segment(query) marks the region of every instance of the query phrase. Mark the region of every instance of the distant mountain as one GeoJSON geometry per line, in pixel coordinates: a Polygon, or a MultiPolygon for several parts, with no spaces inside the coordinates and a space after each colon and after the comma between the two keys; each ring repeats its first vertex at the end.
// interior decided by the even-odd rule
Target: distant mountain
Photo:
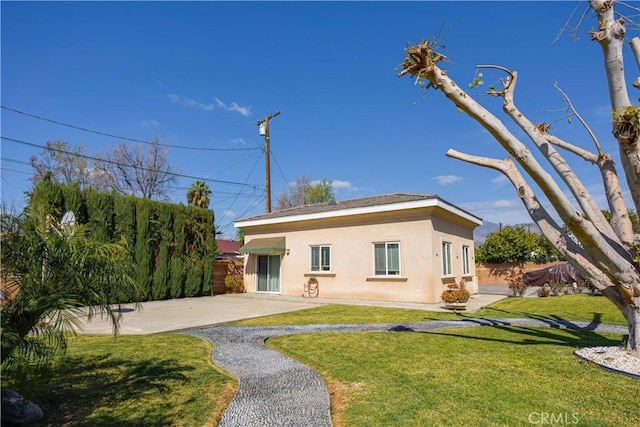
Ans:
{"type": "Polygon", "coordinates": [[[486,221],[483,221],[483,225],[480,226],[474,229],[474,243],[475,247],[481,246],[490,234],[500,230],[500,225],[498,224],[486,221]]]}
{"type": "Polygon", "coordinates": [[[539,228],[535,223],[521,224],[498,224],[487,221],[483,221],[483,226],[477,227],[474,231],[474,245],[477,247],[484,243],[488,236],[492,233],[499,231],[502,228],[500,227],[509,225],[514,226],[522,226],[531,231],[539,234],[540,232],[539,228]]]}

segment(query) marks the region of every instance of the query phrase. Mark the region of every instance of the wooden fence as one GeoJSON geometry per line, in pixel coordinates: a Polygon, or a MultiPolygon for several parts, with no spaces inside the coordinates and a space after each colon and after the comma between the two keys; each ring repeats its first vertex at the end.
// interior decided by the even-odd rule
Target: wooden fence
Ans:
{"type": "Polygon", "coordinates": [[[244,264],[242,259],[225,258],[221,259],[216,259],[214,266],[214,275],[211,295],[223,294],[227,292],[227,289],[225,285],[225,279],[227,275],[236,274],[243,275],[244,264]]]}
{"type": "Polygon", "coordinates": [[[521,280],[523,274],[529,272],[559,264],[562,264],[566,262],[556,262],[540,264],[529,262],[527,263],[512,263],[490,264],[476,264],[476,273],[479,285],[509,285],[512,279],[517,280],[521,280]]]}

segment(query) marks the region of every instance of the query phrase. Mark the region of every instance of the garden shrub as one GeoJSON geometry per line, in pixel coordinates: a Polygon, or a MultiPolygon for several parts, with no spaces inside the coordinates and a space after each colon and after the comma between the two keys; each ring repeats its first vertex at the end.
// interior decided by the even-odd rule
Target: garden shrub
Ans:
{"type": "Polygon", "coordinates": [[[244,278],[242,274],[233,274],[225,276],[225,286],[227,289],[227,293],[242,293],[246,292],[244,284],[244,278]]]}
{"type": "Polygon", "coordinates": [[[543,286],[539,288],[537,293],[538,295],[538,297],[548,297],[551,293],[550,289],[548,285],[549,284],[544,284],[543,286]]]}
{"type": "Polygon", "coordinates": [[[549,285],[550,291],[552,296],[558,296],[562,294],[565,287],[566,286],[562,283],[549,283],[549,285]]]}
{"type": "Polygon", "coordinates": [[[466,303],[470,297],[470,293],[465,289],[448,289],[443,292],[441,296],[442,300],[446,303],[466,303]]]}
{"type": "Polygon", "coordinates": [[[510,285],[509,283],[509,288],[513,293],[515,298],[516,297],[523,297],[524,294],[526,290],[526,285],[523,283],[512,283],[510,285]]]}

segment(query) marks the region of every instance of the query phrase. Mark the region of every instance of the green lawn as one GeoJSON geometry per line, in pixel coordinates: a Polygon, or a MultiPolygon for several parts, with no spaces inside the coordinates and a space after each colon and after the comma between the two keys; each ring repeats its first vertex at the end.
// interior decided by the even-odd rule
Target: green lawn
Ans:
{"type": "Polygon", "coordinates": [[[540,328],[510,327],[479,327],[428,332],[330,333],[288,336],[270,339],[268,345],[316,369],[322,374],[330,389],[334,426],[514,426],[540,424],[544,416],[547,420],[563,418],[564,424],[595,426],[640,425],[638,381],[580,362],[572,353],[575,348],[587,345],[617,345],[622,341],[619,335],[540,328]]]}
{"type": "Polygon", "coordinates": [[[449,313],[399,309],[343,305],[332,305],[324,306],[264,317],[249,319],[232,323],[239,326],[270,325],[299,324],[348,323],[397,323],[437,320],[452,320],[464,318],[493,317],[561,319],[573,321],[582,321],[626,325],[624,318],[617,308],[603,296],[582,295],[567,295],[543,298],[507,298],[475,313],[449,313]]]}
{"type": "MultiPolygon", "coordinates": [[[[481,327],[427,332],[331,333],[281,337],[267,341],[269,345],[315,368],[322,373],[330,388],[334,426],[472,425],[529,425],[527,418],[564,416],[565,425],[578,417],[580,425],[625,425],[640,424],[637,393],[640,382],[580,362],[571,352],[576,348],[589,345],[619,345],[623,338],[619,335],[525,327],[481,327]]],[[[46,417],[40,425],[109,426],[167,425],[178,426],[215,426],[237,389],[236,380],[211,364],[211,344],[195,337],[173,334],[154,334],[143,336],[99,337],[83,336],[70,339],[67,354],[57,363],[51,380],[37,384],[37,393],[31,398],[45,410],[46,417]]],[[[607,299],[586,294],[546,298],[509,298],[479,312],[461,314],[351,306],[327,306],[239,322],[235,324],[256,325],[323,323],[407,322],[470,317],[519,317],[576,320],[624,324],[622,317],[607,299]]]]}
{"type": "Polygon", "coordinates": [[[212,345],[206,341],[194,337],[172,334],[156,334],[143,336],[119,336],[116,340],[112,337],[82,336],[70,339],[67,354],[56,365],[52,379],[37,385],[37,393],[31,398],[44,410],[46,416],[38,426],[72,425],[77,426],[216,426],[237,388],[236,381],[214,366],[211,360],[212,345]]]}

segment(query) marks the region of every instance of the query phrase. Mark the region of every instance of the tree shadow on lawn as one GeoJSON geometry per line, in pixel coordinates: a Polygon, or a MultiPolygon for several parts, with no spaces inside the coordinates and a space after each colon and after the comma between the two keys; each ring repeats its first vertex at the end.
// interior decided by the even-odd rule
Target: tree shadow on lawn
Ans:
{"type": "MultiPolygon", "coordinates": [[[[555,319],[542,316],[529,316],[529,318],[542,321],[548,326],[513,325],[507,320],[472,318],[464,319],[473,323],[475,319],[477,326],[487,326],[516,335],[513,340],[488,337],[472,336],[439,330],[419,332],[428,334],[452,336],[477,340],[490,341],[521,345],[546,345],[550,344],[578,348],[592,346],[622,346],[624,341],[617,339],[610,339],[594,331],[599,323],[599,313],[595,313],[594,318],[586,327],[582,327],[560,318],[555,319]]],[[[472,326],[467,323],[467,327],[472,326]]]]}
{"type": "MultiPolygon", "coordinates": [[[[504,319],[511,318],[521,318],[532,319],[547,323],[551,326],[556,322],[570,323],[574,322],[557,315],[542,315],[525,312],[513,311],[490,307],[491,312],[505,313],[508,316],[504,319]]],[[[592,330],[596,329],[598,325],[602,324],[602,313],[596,312],[592,312],[593,316],[588,326],[583,327],[573,326],[577,328],[592,330]]],[[[491,320],[494,318],[482,317],[474,317],[463,314],[465,313],[460,313],[461,317],[471,320],[476,319],[491,320]]]]}
{"type": "MultiPolygon", "coordinates": [[[[603,314],[598,312],[593,312],[593,317],[587,326],[578,326],[574,320],[568,320],[558,315],[541,315],[524,312],[506,310],[498,308],[489,307],[492,312],[501,313],[506,317],[499,318],[496,316],[477,316],[463,312],[457,311],[450,314],[455,314],[455,320],[463,320],[471,322],[477,321],[481,325],[485,326],[488,323],[493,326],[504,325],[509,325],[509,319],[530,319],[539,321],[545,323],[551,327],[558,327],[559,322],[568,328],[584,330],[595,330],[598,326],[602,324],[602,318],[603,314]]],[[[444,319],[439,317],[425,317],[423,321],[440,321],[444,319]]]]}
{"type": "Polygon", "coordinates": [[[597,328],[601,323],[602,313],[595,312],[590,322],[585,327],[557,315],[541,315],[524,312],[516,312],[492,307],[492,311],[506,314],[505,318],[476,317],[463,313],[456,313],[459,320],[472,323],[465,326],[472,326],[474,323],[479,326],[489,326],[513,333],[528,335],[539,339],[518,341],[514,340],[503,340],[490,338],[472,337],[460,334],[430,331],[425,333],[454,336],[484,340],[505,342],[522,345],[543,344],[553,344],[570,346],[576,348],[590,346],[614,346],[623,345],[622,341],[609,339],[595,332],[597,328]],[[524,325],[512,325],[510,321],[518,318],[535,320],[542,323],[542,326],[524,325]],[[553,329],[567,332],[571,335],[553,333],[553,329]],[[540,340],[545,338],[547,341],[540,340]]]}
{"type": "Polygon", "coordinates": [[[494,328],[508,332],[517,335],[518,337],[527,336],[532,338],[514,338],[513,340],[488,337],[484,337],[472,336],[450,332],[437,331],[425,331],[420,333],[458,337],[476,340],[489,341],[513,344],[518,345],[548,345],[550,344],[578,348],[594,346],[620,346],[623,344],[622,340],[616,339],[611,339],[591,331],[566,329],[552,329],[544,327],[510,326],[493,326],[494,328]],[[564,332],[569,332],[570,336],[564,333],[558,333],[560,330],[564,332]]]}
{"type": "Polygon", "coordinates": [[[195,369],[173,360],[147,360],[136,362],[111,356],[70,357],[65,355],[54,369],[51,379],[40,384],[34,395],[31,399],[43,409],[45,416],[41,423],[31,425],[36,426],[59,426],[68,423],[75,425],[110,426],[173,425],[177,422],[167,412],[161,395],[171,392],[172,387],[190,381],[185,372],[195,369]],[[112,411],[111,409],[124,404],[126,409],[112,411]]]}

